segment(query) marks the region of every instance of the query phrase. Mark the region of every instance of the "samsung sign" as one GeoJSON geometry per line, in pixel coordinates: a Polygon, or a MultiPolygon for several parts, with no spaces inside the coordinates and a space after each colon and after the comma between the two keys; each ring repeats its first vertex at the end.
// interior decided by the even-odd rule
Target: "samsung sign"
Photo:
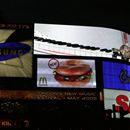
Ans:
{"type": "Polygon", "coordinates": [[[130,65],[128,65],[121,63],[107,61],[103,61],[103,78],[104,88],[108,89],[112,89],[121,90],[130,91],[130,65]]]}
{"type": "Polygon", "coordinates": [[[23,43],[9,42],[7,43],[0,43],[0,61],[9,60],[10,59],[17,58],[29,52],[31,48],[29,45],[23,43]]]}

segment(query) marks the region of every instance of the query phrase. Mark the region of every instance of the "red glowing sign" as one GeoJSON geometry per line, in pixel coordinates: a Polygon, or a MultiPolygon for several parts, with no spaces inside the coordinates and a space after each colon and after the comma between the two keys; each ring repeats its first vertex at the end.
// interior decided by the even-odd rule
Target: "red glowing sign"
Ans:
{"type": "Polygon", "coordinates": [[[121,105],[122,106],[124,111],[128,111],[130,114],[130,101],[128,97],[124,95],[118,95],[116,98],[116,103],[120,106],[117,106],[114,108],[118,111],[120,111],[120,107],[121,105]]]}

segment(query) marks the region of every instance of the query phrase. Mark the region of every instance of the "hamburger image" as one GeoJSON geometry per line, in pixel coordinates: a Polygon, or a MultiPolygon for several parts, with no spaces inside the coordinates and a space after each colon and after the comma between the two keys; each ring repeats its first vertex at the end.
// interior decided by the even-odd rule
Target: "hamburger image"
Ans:
{"type": "Polygon", "coordinates": [[[61,85],[66,86],[83,86],[85,85],[91,80],[92,76],[92,70],[89,64],[87,64],[84,62],[80,60],[69,59],[71,60],[67,60],[60,63],[58,68],[55,69],[54,73],[54,77],[58,83],[59,82],[61,85]]]}

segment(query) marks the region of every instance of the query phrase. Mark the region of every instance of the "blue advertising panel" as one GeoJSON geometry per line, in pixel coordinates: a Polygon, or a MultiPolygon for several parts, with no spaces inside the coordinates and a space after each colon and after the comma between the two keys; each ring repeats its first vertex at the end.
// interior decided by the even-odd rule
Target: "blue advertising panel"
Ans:
{"type": "Polygon", "coordinates": [[[104,88],[111,89],[123,90],[130,91],[130,65],[129,65],[122,63],[113,62],[107,61],[103,61],[103,76],[104,88]]]}

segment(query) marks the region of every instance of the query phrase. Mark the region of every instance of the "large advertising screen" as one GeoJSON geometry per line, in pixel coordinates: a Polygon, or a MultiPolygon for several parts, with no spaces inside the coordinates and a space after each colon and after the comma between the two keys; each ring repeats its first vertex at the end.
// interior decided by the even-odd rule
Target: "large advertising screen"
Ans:
{"type": "Polygon", "coordinates": [[[110,89],[125,90],[130,91],[130,65],[124,63],[120,63],[111,61],[103,61],[103,76],[104,88],[110,89]]]}
{"type": "Polygon", "coordinates": [[[104,90],[104,104],[105,110],[110,112],[110,115],[108,115],[112,117],[110,118],[130,118],[130,102],[129,104],[130,100],[130,91],[115,90],[105,89],[104,90]]]}
{"type": "Polygon", "coordinates": [[[113,61],[103,61],[102,67],[103,75],[104,97],[104,105],[105,113],[106,113],[105,117],[110,119],[111,118],[130,118],[130,83],[130,65],[125,63],[113,61]]]}
{"type": "Polygon", "coordinates": [[[37,58],[37,87],[46,87],[71,88],[96,88],[96,75],[95,60],[83,59],[78,59],[66,58],[68,59],[60,58],[37,58]]]}
{"type": "Polygon", "coordinates": [[[109,28],[98,27],[88,26],[65,25],[55,24],[43,24],[36,23],[34,26],[34,54],[40,54],[44,55],[45,54],[54,55],[52,54],[59,55],[66,55],[85,56],[104,57],[110,58],[125,59],[125,60],[130,58],[130,53],[129,55],[130,49],[130,44],[129,39],[130,41],[130,36],[129,34],[122,31],[109,28]]]}
{"type": "Polygon", "coordinates": [[[32,55],[33,31],[33,25],[29,24],[0,24],[0,77],[32,77],[32,55]]]}
{"type": "Polygon", "coordinates": [[[21,87],[18,87],[19,83],[23,83],[21,84],[23,88],[26,86],[30,86],[32,81],[33,63],[32,57],[33,57],[32,49],[33,43],[33,33],[34,27],[33,29],[33,24],[0,24],[0,88],[5,88],[3,89],[9,88],[11,89],[15,87],[19,88],[21,87]],[[13,86],[10,86],[11,85],[13,86]]]}

